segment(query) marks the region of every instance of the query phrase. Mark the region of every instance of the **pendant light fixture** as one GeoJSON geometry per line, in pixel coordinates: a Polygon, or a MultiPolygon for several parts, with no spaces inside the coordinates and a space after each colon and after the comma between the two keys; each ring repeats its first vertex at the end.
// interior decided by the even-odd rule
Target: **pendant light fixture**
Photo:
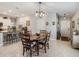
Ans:
{"type": "Polygon", "coordinates": [[[42,2],[38,2],[39,6],[38,12],[37,10],[35,15],[40,18],[43,18],[41,17],[45,16],[45,12],[42,10],[41,5],[42,7],[42,2]]]}

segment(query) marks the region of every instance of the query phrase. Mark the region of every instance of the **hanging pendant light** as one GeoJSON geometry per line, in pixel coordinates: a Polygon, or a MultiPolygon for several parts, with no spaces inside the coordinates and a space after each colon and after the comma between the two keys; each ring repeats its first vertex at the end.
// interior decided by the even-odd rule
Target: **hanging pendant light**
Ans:
{"type": "Polygon", "coordinates": [[[64,14],[64,19],[66,19],[66,14],[64,14]]]}
{"type": "Polygon", "coordinates": [[[39,10],[35,12],[37,13],[35,15],[41,18],[44,16],[45,16],[45,12],[42,10],[41,9],[42,2],[39,2],[39,10]]]}

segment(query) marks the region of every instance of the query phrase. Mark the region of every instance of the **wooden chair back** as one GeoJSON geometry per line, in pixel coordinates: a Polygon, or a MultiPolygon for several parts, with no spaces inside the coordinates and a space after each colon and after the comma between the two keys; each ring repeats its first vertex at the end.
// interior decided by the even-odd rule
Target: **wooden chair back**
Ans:
{"type": "Polygon", "coordinates": [[[45,30],[40,30],[40,33],[45,33],[47,31],[45,30]]]}
{"type": "Polygon", "coordinates": [[[21,36],[21,40],[23,45],[27,45],[30,44],[30,34],[28,33],[22,33],[21,36]]]}

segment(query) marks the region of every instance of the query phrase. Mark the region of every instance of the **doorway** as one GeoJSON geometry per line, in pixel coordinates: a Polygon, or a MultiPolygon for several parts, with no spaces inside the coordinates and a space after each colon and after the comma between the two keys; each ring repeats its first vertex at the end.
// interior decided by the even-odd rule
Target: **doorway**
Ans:
{"type": "Polygon", "coordinates": [[[60,37],[61,40],[63,40],[63,41],[69,41],[70,40],[70,20],[68,20],[66,19],[66,20],[61,20],[59,21],[59,26],[58,27],[59,27],[59,33],[57,33],[60,37]],[[60,35],[59,34],[60,34],[60,35]]]}

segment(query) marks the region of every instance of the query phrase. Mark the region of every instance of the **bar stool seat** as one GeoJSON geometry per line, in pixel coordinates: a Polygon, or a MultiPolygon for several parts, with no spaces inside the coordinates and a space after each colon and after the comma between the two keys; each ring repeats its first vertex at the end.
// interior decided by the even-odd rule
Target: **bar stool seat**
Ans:
{"type": "Polygon", "coordinates": [[[7,33],[6,36],[6,41],[7,43],[11,43],[12,39],[12,34],[11,33],[7,33]]]}
{"type": "Polygon", "coordinates": [[[17,42],[18,37],[16,32],[13,32],[12,34],[13,40],[12,38],[13,42],[15,40],[17,42]]]}

